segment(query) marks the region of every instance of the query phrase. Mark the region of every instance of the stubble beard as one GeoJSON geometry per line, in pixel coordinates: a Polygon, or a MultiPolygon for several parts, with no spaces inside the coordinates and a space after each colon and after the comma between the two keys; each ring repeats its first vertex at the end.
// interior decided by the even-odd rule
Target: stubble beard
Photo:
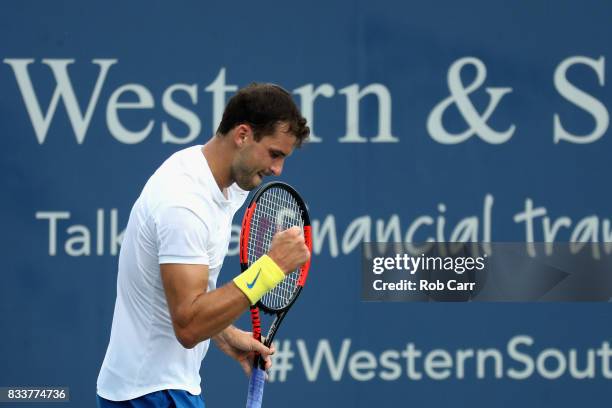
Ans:
{"type": "Polygon", "coordinates": [[[231,174],[232,178],[240,188],[246,191],[250,191],[258,187],[262,180],[257,174],[257,171],[250,167],[244,164],[239,162],[232,165],[231,170],[231,174]]]}

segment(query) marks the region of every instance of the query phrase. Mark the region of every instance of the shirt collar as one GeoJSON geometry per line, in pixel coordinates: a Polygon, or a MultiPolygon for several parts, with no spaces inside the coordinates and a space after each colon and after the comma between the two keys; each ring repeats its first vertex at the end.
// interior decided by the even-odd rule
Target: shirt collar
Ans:
{"type": "Polygon", "coordinates": [[[213,196],[213,200],[218,204],[226,206],[231,204],[231,201],[229,197],[230,192],[229,191],[231,187],[226,189],[228,195],[227,199],[219,187],[213,175],[207,160],[202,150],[202,146],[199,146],[199,154],[203,162],[203,166],[201,166],[203,169],[203,175],[205,183],[209,186],[213,196]]]}

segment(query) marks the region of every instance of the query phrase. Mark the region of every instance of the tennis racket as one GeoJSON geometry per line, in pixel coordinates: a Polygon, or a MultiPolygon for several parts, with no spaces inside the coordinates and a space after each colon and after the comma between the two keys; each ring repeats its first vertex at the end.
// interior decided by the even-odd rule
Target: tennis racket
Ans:
{"type": "MultiPolygon", "coordinates": [[[[310,221],[306,204],[296,190],[287,184],[279,182],[272,182],[261,187],[255,194],[249,204],[243,219],[240,240],[240,262],[242,271],[246,270],[263,255],[269,251],[274,234],[294,226],[302,228],[306,244],[312,254],[311,230],[310,221]]],[[[285,276],[283,281],[261,298],[257,304],[250,308],[254,338],[261,342],[261,323],[260,310],[275,317],[263,344],[270,346],[281,323],[289,310],[299,295],[306,281],[311,260],[285,276]]],[[[254,367],[249,382],[246,408],[261,408],[265,381],[264,360],[257,354],[254,360],[254,367]]]]}

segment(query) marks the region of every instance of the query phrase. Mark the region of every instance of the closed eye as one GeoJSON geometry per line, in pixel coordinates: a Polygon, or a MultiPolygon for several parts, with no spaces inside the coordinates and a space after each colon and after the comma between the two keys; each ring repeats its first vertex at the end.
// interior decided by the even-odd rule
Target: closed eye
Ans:
{"type": "Polygon", "coordinates": [[[285,153],[281,151],[277,150],[270,150],[270,155],[273,159],[282,158],[286,157],[285,153]]]}

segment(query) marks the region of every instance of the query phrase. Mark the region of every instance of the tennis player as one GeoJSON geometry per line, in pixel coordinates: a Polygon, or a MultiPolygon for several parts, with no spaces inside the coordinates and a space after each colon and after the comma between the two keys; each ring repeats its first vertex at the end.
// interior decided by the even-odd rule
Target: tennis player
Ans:
{"type": "Polygon", "coordinates": [[[240,363],[246,373],[250,373],[254,352],[261,353],[269,369],[274,350],[253,339],[251,334],[231,325],[251,304],[281,281],[287,273],[296,269],[308,260],[310,254],[298,227],[277,233],[267,254],[231,282],[217,289],[216,283],[229,243],[233,215],[243,204],[249,191],[258,186],[265,176],[281,174],[285,158],[309,136],[309,129],[289,93],[280,87],[272,84],[253,84],[240,90],[230,99],[217,132],[204,146],[195,146],[179,151],[166,160],[149,179],[132,208],[119,255],[117,293],[109,344],[97,381],[97,407],[205,407],[201,393],[199,370],[212,338],[220,349],[240,363]]]}

